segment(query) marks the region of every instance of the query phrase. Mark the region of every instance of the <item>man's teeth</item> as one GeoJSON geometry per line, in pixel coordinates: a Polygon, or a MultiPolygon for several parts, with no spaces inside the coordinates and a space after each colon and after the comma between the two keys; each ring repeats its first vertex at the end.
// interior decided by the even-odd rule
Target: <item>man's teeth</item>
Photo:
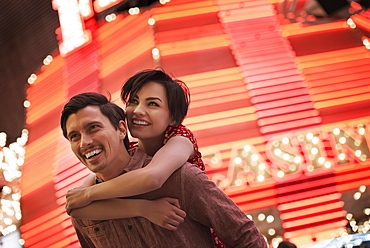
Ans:
{"type": "Polygon", "coordinates": [[[151,125],[147,122],[143,121],[133,120],[133,124],[139,125],[143,125],[146,126],[151,125]]]}
{"type": "Polygon", "coordinates": [[[85,153],[85,158],[89,159],[90,158],[96,155],[101,153],[102,149],[98,149],[94,150],[86,154],[85,153]]]}

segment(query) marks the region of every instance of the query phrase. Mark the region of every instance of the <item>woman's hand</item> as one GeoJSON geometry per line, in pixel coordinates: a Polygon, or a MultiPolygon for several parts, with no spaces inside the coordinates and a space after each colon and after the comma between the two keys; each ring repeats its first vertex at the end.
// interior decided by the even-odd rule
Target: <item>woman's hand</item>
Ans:
{"type": "Polygon", "coordinates": [[[78,188],[74,188],[68,191],[66,195],[66,205],[65,207],[67,214],[70,214],[71,210],[85,206],[91,203],[92,202],[89,198],[89,187],[76,187],[78,188]]]}
{"type": "Polygon", "coordinates": [[[184,211],[180,209],[179,203],[177,199],[166,197],[168,198],[161,198],[153,201],[149,201],[143,209],[143,216],[149,220],[153,223],[157,225],[172,231],[177,230],[178,226],[183,222],[186,215],[184,211]]]}

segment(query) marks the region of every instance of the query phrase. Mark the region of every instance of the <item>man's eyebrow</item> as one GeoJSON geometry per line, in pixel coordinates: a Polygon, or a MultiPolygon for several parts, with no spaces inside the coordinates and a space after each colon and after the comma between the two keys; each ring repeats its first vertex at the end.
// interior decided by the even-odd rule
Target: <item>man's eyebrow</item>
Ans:
{"type": "Polygon", "coordinates": [[[89,122],[83,125],[85,126],[82,127],[86,128],[91,125],[96,124],[100,124],[101,126],[102,122],[98,121],[92,121],[90,122],[89,122]]]}

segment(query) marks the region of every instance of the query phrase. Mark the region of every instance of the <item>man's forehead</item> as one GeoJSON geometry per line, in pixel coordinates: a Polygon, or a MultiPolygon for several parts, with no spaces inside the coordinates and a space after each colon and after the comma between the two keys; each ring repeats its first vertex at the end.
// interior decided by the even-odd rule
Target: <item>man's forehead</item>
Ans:
{"type": "Polygon", "coordinates": [[[71,128],[78,127],[84,127],[89,124],[92,123],[102,123],[106,121],[109,121],[107,117],[103,115],[99,107],[97,106],[88,106],[82,109],[81,109],[75,113],[68,116],[66,123],[67,133],[71,128]]]}

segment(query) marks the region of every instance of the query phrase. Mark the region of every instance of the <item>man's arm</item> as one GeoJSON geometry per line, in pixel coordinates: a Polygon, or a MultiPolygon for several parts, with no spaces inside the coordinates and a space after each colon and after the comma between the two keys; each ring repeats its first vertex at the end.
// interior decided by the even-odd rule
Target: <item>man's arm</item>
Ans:
{"type": "Polygon", "coordinates": [[[216,234],[227,247],[244,248],[268,248],[264,238],[257,228],[254,222],[248,218],[244,212],[221,190],[215,185],[215,183],[208,179],[207,175],[194,166],[185,165],[181,172],[184,182],[182,191],[185,193],[186,206],[182,203],[182,207],[186,207],[187,216],[198,222],[199,222],[214,229],[216,234]]]}

